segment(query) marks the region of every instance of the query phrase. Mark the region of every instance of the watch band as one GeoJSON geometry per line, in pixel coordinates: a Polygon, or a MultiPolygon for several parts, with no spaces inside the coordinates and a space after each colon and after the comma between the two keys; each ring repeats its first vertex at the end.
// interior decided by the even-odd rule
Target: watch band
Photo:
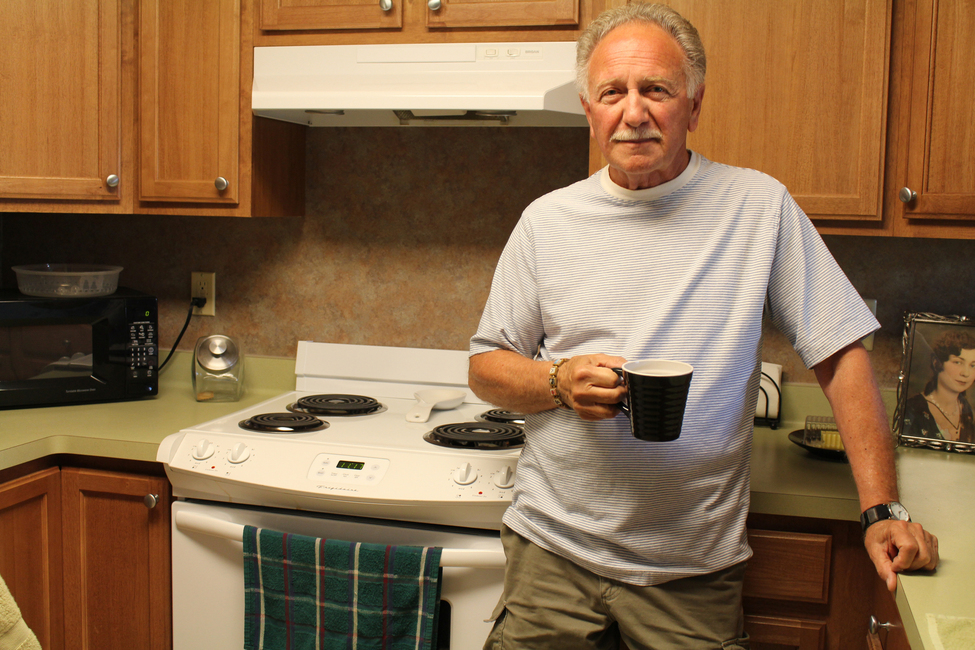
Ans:
{"type": "Polygon", "coordinates": [[[860,521],[863,535],[872,524],[889,519],[895,519],[903,521],[911,521],[910,516],[906,508],[900,503],[896,501],[877,505],[867,509],[860,515],[860,521]]]}

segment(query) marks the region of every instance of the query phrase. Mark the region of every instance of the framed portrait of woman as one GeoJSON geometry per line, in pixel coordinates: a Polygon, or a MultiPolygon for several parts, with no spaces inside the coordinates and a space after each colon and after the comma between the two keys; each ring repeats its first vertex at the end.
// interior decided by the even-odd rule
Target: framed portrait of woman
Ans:
{"type": "Polygon", "coordinates": [[[905,318],[902,365],[897,394],[897,407],[892,428],[901,445],[959,453],[975,453],[975,387],[975,321],[963,316],[943,316],[926,313],[910,313],[905,318]]]}

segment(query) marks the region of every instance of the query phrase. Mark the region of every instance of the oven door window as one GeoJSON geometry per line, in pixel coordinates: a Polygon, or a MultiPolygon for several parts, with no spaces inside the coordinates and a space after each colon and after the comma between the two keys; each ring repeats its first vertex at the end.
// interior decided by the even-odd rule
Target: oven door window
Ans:
{"type": "Polygon", "coordinates": [[[92,376],[93,364],[92,325],[85,323],[71,324],[51,324],[4,326],[0,328],[0,381],[6,382],[19,381],[39,381],[47,379],[86,378],[92,376]]]}

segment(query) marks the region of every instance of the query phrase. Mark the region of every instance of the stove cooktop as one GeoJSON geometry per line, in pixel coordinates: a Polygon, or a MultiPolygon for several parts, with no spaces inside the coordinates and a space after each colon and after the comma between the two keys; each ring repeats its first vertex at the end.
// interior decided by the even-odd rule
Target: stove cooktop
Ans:
{"type": "MultiPolygon", "coordinates": [[[[425,424],[406,421],[406,413],[417,403],[411,394],[424,385],[401,385],[373,379],[303,381],[299,374],[299,386],[312,389],[289,392],[243,410],[185,429],[164,439],[156,458],[164,463],[175,496],[336,514],[382,518],[425,523],[499,529],[502,512],[510,502],[516,465],[523,438],[516,424],[478,420],[496,407],[478,400],[465,385],[452,384],[467,391],[467,399],[455,409],[433,411],[425,424]],[[375,399],[381,407],[362,414],[309,414],[293,407],[313,397],[338,394],[375,399]],[[240,424],[255,419],[268,419],[272,428],[291,418],[314,420],[306,430],[263,432],[249,430],[240,424]],[[459,427],[464,428],[461,447],[449,447],[427,441],[439,427],[451,431],[459,427]],[[469,438],[501,440],[478,449],[469,438]],[[334,391],[343,384],[355,390],[334,391]],[[319,393],[322,383],[329,390],[319,393]]],[[[341,353],[370,346],[331,346],[341,353]]],[[[422,357],[429,351],[415,350],[422,357]]]]}

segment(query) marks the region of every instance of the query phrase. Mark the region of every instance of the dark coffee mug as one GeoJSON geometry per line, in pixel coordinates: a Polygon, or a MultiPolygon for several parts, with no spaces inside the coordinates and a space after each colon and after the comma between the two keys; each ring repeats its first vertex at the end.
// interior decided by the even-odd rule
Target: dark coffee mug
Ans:
{"type": "Polygon", "coordinates": [[[693,366],[682,362],[658,359],[629,361],[620,368],[613,368],[627,388],[627,399],[618,406],[629,419],[633,436],[641,440],[661,442],[676,440],[680,435],[689,388],[693,372],[693,366]]]}

